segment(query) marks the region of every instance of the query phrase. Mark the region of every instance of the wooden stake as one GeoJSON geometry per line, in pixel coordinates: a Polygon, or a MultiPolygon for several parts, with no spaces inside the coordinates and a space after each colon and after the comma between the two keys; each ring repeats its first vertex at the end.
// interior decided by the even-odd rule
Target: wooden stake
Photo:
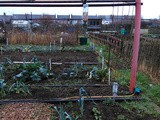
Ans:
{"type": "Polygon", "coordinates": [[[102,54],[102,47],[99,52],[100,57],[102,54]]]}
{"type": "Polygon", "coordinates": [[[52,65],[51,58],[49,60],[49,69],[51,70],[52,69],[52,65]]]}
{"type": "Polygon", "coordinates": [[[55,44],[56,44],[54,39],[54,47],[55,49],[55,44]]]}
{"type": "Polygon", "coordinates": [[[60,48],[61,48],[63,40],[63,38],[60,38],[60,48]]]}
{"type": "Polygon", "coordinates": [[[52,47],[52,43],[50,41],[50,52],[53,50],[51,49],[52,47]]]}
{"type": "Polygon", "coordinates": [[[110,81],[111,75],[110,68],[108,68],[108,85],[110,85],[110,81]]]}
{"type": "Polygon", "coordinates": [[[102,55],[102,71],[104,68],[104,57],[102,55]]]}
{"type": "Polygon", "coordinates": [[[6,40],[6,45],[8,46],[9,45],[8,38],[6,40]]]}
{"type": "Polygon", "coordinates": [[[93,50],[95,50],[95,44],[93,42],[92,46],[93,44],[93,50]]]}
{"type": "Polygon", "coordinates": [[[3,52],[2,50],[3,50],[2,46],[1,45],[1,56],[3,52]]]}

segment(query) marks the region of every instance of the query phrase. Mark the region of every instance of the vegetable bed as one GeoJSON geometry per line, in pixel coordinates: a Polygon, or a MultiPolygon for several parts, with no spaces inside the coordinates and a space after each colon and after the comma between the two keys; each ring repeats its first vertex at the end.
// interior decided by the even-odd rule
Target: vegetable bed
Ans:
{"type": "MultiPolygon", "coordinates": [[[[0,56],[1,68],[1,87],[0,100],[29,100],[33,99],[42,100],[50,100],[54,98],[70,98],[78,96],[78,100],[75,102],[61,102],[53,104],[35,103],[14,103],[0,106],[0,119],[5,120],[12,118],[16,120],[21,120],[25,119],[36,120],[34,119],[43,120],[59,120],[61,117],[61,120],[65,119],[70,120],[107,120],[128,119],[132,120],[137,119],[149,119],[151,120],[155,118],[149,115],[141,116],[135,111],[129,111],[123,108],[117,103],[113,100],[109,98],[98,102],[93,100],[89,101],[84,101],[83,98],[84,96],[89,98],[92,96],[112,96],[112,83],[111,86],[107,86],[108,80],[102,80],[103,77],[94,72],[102,65],[98,61],[98,56],[92,51],[79,51],[68,51],[40,52],[35,52],[7,51],[3,52],[0,56]],[[18,112],[21,111],[21,114],[18,112]]],[[[127,93],[129,94],[128,88],[119,85],[118,95],[123,95],[127,93]]]]}

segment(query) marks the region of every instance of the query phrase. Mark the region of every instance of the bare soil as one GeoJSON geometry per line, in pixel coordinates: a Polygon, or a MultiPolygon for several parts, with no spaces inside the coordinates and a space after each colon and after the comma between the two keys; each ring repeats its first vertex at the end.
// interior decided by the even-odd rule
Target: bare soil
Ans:
{"type": "Polygon", "coordinates": [[[26,60],[29,61],[34,57],[39,58],[37,59],[43,62],[45,62],[49,60],[50,59],[52,59],[52,62],[98,62],[97,60],[97,56],[94,52],[90,51],[80,51],[76,50],[78,51],[63,51],[47,52],[23,52],[7,51],[2,53],[4,54],[0,55],[1,59],[0,60],[1,62],[4,61],[4,58],[8,58],[12,60],[13,61],[23,61],[24,58],[26,60]]]}
{"type": "MultiPolygon", "coordinates": [[[[52,119],[55,120],[59,120],[59,117],[57,113],[53,108],[55,106],[59,107],[63,107],[66,112],[75,117],[80,115],[80,108],[77,102],[73,103],[69,102],[69,103],[50,104],[42,103],[12,103],[0,106],[0,119],[5,120],[48,120],[52,119]]],[[[0,57],[0,62],[4,62],[6,57],[14,61],[21,61],[25,58],[29,62],[33,57],[37,57],[40,61],[44,62],[48,62],[51,57],[52,62],[63,62],[61,63],[68,62],[97,62],[98,64],[97,56],[94,52],[76,51],[68,51],[46,52],[31,52],[25,53],[21,52],[5,51],[0,57]]],[[[96,120],[94,112],[92,110],[93,107],[96,107],[100,112],[99,116],[102,116],[102,120],[112,120],[123,119],[136,120],[140,119],[151,120],[155,120],[155,118],[149,115],[141,116],[136,111],[129,111],[124,109],[114,102],[108,103],[104,101],[98,102],[96,104],[92,101],[93,102],[85,102],[84,105],[84,115],[77,120],[96,120]]],[[[29,87],[31,95],[18,94],[12,93],[9,94],[4,97],[0,97],[1,100],[25,99],[35,99],[48,100],[52,98],[63,98],[75,96],[79,95],[79,87],[44,87],[40,86],[35,87],[31,86],[29,87]]],[[[86,79],[85,75],[88,73],[84,72],[81,77],[74,77],[70,79],[66,77],[61,77],[61,79],[57,79],[53,78],[45,79],[38,83],[26,83],[29,85],[43,85],[50,84],[54,85],[59,84],[59,85],[66,84],[81,84],[85,85],[94,84],[105,84],[108,82],[103,82],[92,79],[86,79]]],[[[108,87],[84,87],[88,95],[95,96],[99,96],[112,95],[112,86],[108,87]]],[[[69,67],[69,65],[52,65],[52,71],[55,75],[61,73],[64,69],[69,67]]],[[[128,88],[125,88],[121,86],[119,88],[119,92],[128,92],[128,88]]],[[[6,80],[12,77],[8,74],[6,80]]]]}

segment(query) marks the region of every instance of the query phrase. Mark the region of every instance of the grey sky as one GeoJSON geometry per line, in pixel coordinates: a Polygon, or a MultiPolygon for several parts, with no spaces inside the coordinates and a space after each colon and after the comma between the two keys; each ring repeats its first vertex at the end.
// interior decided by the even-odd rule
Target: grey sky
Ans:
{"type": "MultiPolygon", "coordinates": [[[[18,8],[12,7],[0,7],[0,14],[3,14],[5,12],[7,14],[23,14],[27,13],[30,14],[32,12],[34,14],[67,14],[82,15],[82,8],[78,7],[74,8],[56,8],[52,7],[46,8],[38,8],[40,7],[34,8],[36,7],[32,8],[24,7],[23,8],[19,7],[18,8]]],[[[142,0],[143,4],[142,9],[142,17],[146,19],[155,18],[159,18],[160,16],[160,9],[159,4],[160,6],[160,0],[142,0]]],[[[90,7],[89,10],[89,15],[109,15],[113,14],[113,7],[95,7],[97,8],[90,7]]],[[[133,6],[129,7],[130,6],[126,6],[124,7],[114,7],[114,15],[130,15],[135,14],[133,10],[134,10],[134,8],[133,6]]]]}

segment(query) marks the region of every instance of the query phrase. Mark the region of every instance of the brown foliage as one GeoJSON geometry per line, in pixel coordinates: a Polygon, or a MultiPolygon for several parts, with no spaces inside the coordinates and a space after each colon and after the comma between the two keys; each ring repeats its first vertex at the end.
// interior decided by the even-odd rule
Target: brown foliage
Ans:
{"type": "Polygon", "coordinates": [[[139,69],[144,72],[147,73],[154,82],[160,82],[160,53],[159,55],[160,51],[160,43],[159,41],[155,41],[154,40],[150,41],[146,41],[142,42],[140,46],[139,57],[139,69]]]}
{"type": "Polygon", "coordinates": [[[60,34],[55,34],[52,32],[42,33],[38,32],[33,34],[27,33],[20,31],[15,31],[10,35],[9,42],[11,44],[26,44],[41,45],[49,45],[50,43],[54,44],[55,43],[59,45],[60,44],[60,40],[61,36],[63,38],[63,42],[62,45],[76,45],[77,43],[77,37],[76,33],[69,33],[62,35],[59,33],[60,34]]]}

